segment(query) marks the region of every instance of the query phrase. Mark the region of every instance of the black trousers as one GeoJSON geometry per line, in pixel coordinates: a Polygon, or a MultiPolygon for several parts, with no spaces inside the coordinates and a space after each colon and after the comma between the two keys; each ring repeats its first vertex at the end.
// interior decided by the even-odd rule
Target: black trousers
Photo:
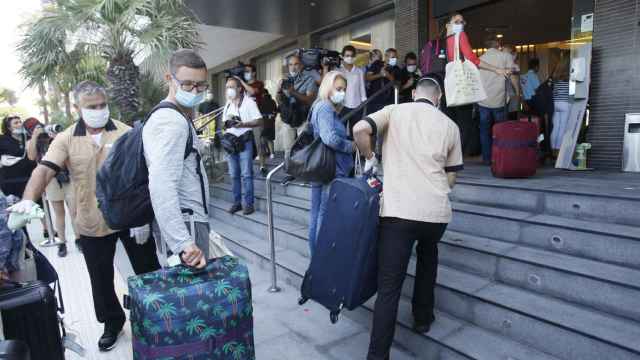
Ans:
{"type": "Polygon", "coordinates": [[[115,291],[114,284],[114,261],[117,239],[121,240],[136,274],[146,273],[160,269],[156,253],[155,242],[151,238],[143,245],[139,245],[129,235],[129,230],[102,237],[96,237],[80,236],[80,242],[90,278],[95,311],[97,319],[100,323],[105,323],[106,327],[117,331],[124,325],[126,318],[115,291]]]}
{"type": "Polygon", "coordinates": [[[394,218],[381,218],[380,225],[378,256],[378,294],[375,304],[373,324],[369,349],[368,360],[383,360],[388,358],[393,341],[400,297],[414,243],[417,241],[417,265],[412,304],[414,320],[419,324],[427,324],[434,321],[434,289],[437,275],[438,257],[438,243],[446,230],[447,224],[419,222],[394,218]]]}

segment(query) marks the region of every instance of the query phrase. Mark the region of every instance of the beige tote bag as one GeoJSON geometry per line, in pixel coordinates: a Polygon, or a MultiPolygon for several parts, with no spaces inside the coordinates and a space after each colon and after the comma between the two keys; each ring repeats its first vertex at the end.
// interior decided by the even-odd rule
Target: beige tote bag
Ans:
{"type": "Polygon", "coordinates": [[[477,67],[470,60],[462,61],[460,54],[460,34],[455,34],[454,60],[446,65],[445,86],[445,93],[448,107],[453,107],[476,103],[485,100],[487,96],[481,80],[480,73],[477,67]]]}

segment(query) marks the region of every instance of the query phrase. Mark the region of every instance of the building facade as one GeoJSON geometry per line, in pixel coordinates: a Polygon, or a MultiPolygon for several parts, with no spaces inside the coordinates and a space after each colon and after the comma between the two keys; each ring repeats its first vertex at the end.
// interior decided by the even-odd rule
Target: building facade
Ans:
{"type": "Polygon", "coordinates": [[[340,50],[344,45],[353,44],[360,50],[398,48],[400,59],[409,51],[419,52],[427,40],[438,37],[449,14],[460,11],[469,21],[467,32],[480,55],[483,50],[481,45],[487,36],[504,36],[506,41],[518,48],[520,65],[525,66],[529,57],[539,57],[543,66],[541,77],[548,77],[563,57],[571,56],[579,45],[593,42],[592,78],[585,130],[581,139],[592,143],[590,165],[596,169],[621,170],[625,113],[640,112],[640,6],[640,0],[541,0],[534,2],[522,0],[487,1],[483,0],[390,0],[317,1],[274,0],[267,2],[252,0],[236,0],[230,8],[212,8],[209,1],[186,1],[205,24],[278,34],[278,38],[242,54],[214,64],[210,70],[218,94],[223,94],[224,70],[236,65],[238,61],[255,63],[258,67],[258,76],[273,94],[279,81],[283,76],[285,55],[295,48],[322,47],[340,50]]]}

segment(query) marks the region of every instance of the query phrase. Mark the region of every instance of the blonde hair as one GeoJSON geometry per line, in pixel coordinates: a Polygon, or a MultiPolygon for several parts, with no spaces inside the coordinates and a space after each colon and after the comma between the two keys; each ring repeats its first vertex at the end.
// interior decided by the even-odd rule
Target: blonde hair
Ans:
{"type": "Polygon", "coordinates": [[[340,78],[344,80],[347,84],[347,80],[341,72],[335,70],[331,71],[325,75],[319,88],[318,95],[318,100],[329,100],[334,86],[335,81],[340,78]]]}

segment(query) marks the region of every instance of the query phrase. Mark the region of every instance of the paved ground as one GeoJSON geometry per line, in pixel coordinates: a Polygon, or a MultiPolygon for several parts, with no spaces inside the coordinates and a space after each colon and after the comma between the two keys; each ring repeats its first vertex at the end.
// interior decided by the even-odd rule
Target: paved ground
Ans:
{"type": "MultiPolygon", "coordinates": [[[[253,289],[255,342],[256,346],[256,359],[261,360],[338,360],[365,359],[369,338],[368,329],[344,316],[333,326],[329,321],[327,310],[309,301],[304,307],[297,304],[298,290],[282,283],[283,291],[276,294],[268,293],[269,281],[268,273],[249,263],[253,289]]],[[[41,248],[56,268],[60,274],[66,310],[65,321],[68,331],[76,335],[79,343],[87,349],[83,358],[68,350],[66,359],[73,360],[79,359],[98,360],[109,359],[118,360],[131,359],[131,339],[129,325],[115,350],[107,353],[100,353],[97,349],[97,341],[103,330],[101,325],[96,321],[93,309],[89,279],[83,257],[74,245],[70,245],[67,257],[58,259],[55,248],[41,248]]],[[[121,245],[117,252],[116,267],[119,276],[116,277],[116,287],[120,297],[126,290],[125,278],[133,272],[121,245]]],[[[394,348],[391,359],[396,360],[414,359],[416,357],[394,348]]],[[[34,225],[29,228],[35,238],[41,239],[40,226],[34,225]]]]}

